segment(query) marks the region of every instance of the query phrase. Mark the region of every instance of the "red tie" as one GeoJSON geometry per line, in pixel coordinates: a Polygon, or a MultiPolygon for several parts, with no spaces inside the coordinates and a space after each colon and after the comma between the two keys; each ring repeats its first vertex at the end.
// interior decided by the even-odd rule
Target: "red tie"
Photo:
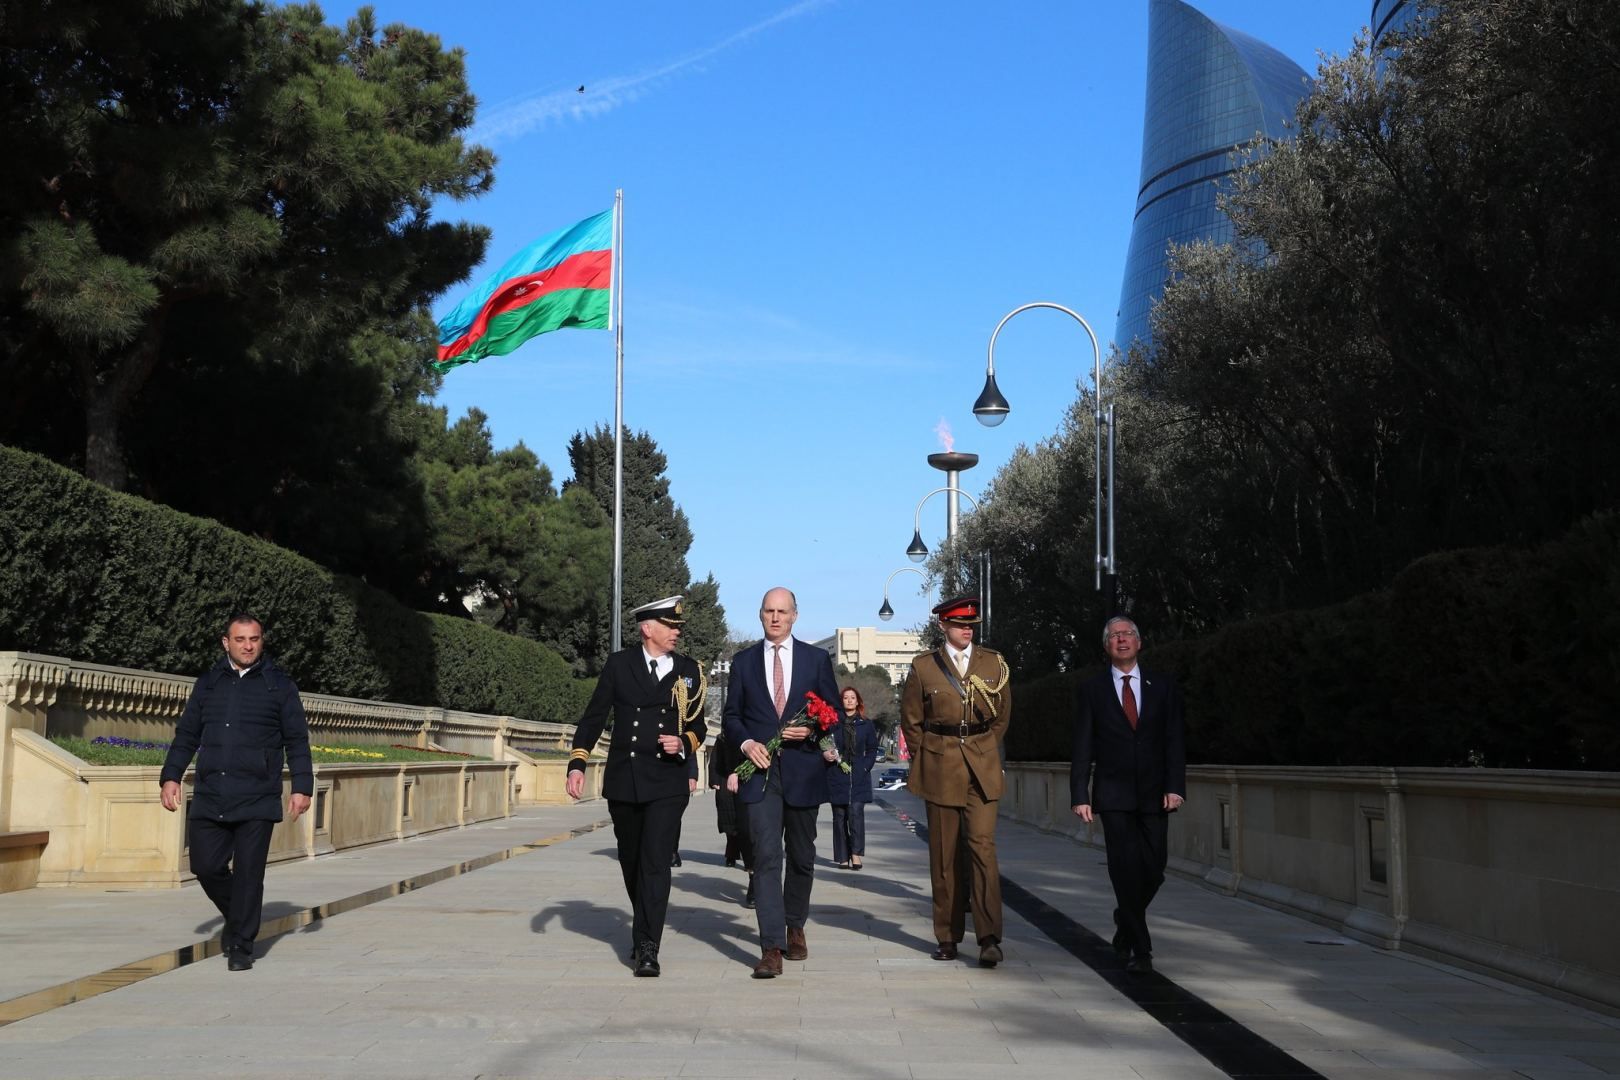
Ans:
{"type": "Polygon", "coordinates": [[[1136,701],[1131,689],[1130,682],[1132,675],[1122,675],[1122,686],[1121,701],[1125,715],[1133,731],[1137,728],[1138,720],[1138,713],[1136,701]]]}
{"type": "Polygon", "coordinates": [[[773,669],[774,705],[779,718],[784,715],[787,699],[780,645],[773,645],[773,669]]]}

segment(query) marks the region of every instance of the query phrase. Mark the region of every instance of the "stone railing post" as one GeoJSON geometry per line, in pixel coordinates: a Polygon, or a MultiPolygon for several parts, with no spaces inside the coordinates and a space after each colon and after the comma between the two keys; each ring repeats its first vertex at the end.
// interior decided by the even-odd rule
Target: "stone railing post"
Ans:
{"type": "Polygon", "coordinates": [[[1408,854],[1408,843],[1404,792],[1400,788],[1398,776],[1393,776],[1386,785],[1385,792],[1388,845],[1387,863],[1390,913],[1394,926],[1394,937],[1398,941],[1403,935],[1410,911],[1410,898],[1407,860],[1408,854]]]}
{"type": "Polygon", "coordinates": [[[46,737],[49,711],[55,704],[69,676],[69,666],[55,658],[19,652],[0,652],[0,831],[9,831],[14,818],[13,795],[14,790],[15,750],[12,735],[13,731],[28,731],[46,737]]]}

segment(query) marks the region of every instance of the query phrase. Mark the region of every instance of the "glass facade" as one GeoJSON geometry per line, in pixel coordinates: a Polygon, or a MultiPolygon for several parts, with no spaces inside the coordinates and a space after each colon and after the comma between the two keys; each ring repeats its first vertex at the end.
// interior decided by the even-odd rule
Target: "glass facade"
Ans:
{"type": "Polygon", "coordinates": [[[1400,29],[1416,15],[1418,6],[1416,0],[1373,0],[1370,25],[1375,46],[1386,33],[1400,29]]]}
{"type": "Polygon", "coordinates": [[[1264,43],[1244,33],[1218,25],[1181,0],[1152,0],[1149,29],[1149,55],[1140,188],[1124,275],[1115,341],[1124,348],[1134,339],[1150,340],[1149,313],[1168,276],[1167,246],[1200,240],[1231,241],[1232,225],[1215,203],[1220,180],[1233,170],[1232,151],[1260,134],[1275,141],[1286,138],[1295,107],[1310,89],[1310,79],[1298,65],[1264,43]]]}

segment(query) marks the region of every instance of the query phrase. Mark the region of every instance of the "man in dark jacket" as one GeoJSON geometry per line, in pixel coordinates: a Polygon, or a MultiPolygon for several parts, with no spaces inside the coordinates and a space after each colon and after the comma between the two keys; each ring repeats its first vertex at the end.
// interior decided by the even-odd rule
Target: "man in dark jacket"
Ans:
{"type": "Polygon", "coordinates": [[[1152,945],[1144,913],[1162,884],[1167,864],[1168,815],[1183,804],[1186,788],[1183,705],[1179,691],[1167,673],[1145,671],[1136,664],[1141,642],[1138,629],[1132,620],[1117,616],[1106,623],[1102,640],[1111,664],[1107,671],[1082,685],[1073,737],[1071,799],[1073,812],[1088,823],[1100,817],[1104,832],[1108,872],[1116,896],[1114,950],[1129,957],[1127,971],[1152,971],[1152,945]]]}
{"type": "Polygon", "coordinates": [[[611,717],[613,725],[602,787],[613,823],[623,879],[632,907],[632,957],[637,977],[657,977],[660,973],[658,955],[671,885],[671,861],[676,848],[679,823],[692,795],[688,762],[701,745],[705,732],[703,715],[706,681],[696,660],[673,652],[684,622],[681,595],[639,606],[631,612],[638,624],[641,642],[610,655],[575,731],[566,791],[576,801],[583,794],[586,762],[611,717]]]}
{"type": "Polygon", "coordinates": [[[181,782],[194,754],[198,757],[189,816],[190,866],[200,885],[225,919],[221,940],[232,972],[252,968],[254,944],[261,922],[264,876],[273,827],[282,817],[282,773],[284,757],[291,774],[291,792],[287,806],[288,819],[294,821],[309,808],[314,789],[308,730],[297,686],[263,651],[263,625],[253,615],[241,614],[231,617],[221,642],[226,655],[196,682],[181,717],[161,774],[161,804],[169,811],[179,810],[183,799],[181,782]]]}

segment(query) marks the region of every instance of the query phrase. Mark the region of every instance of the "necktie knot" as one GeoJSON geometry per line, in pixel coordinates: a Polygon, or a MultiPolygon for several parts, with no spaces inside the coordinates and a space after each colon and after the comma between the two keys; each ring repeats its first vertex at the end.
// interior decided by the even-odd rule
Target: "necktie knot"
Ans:
{"type": "Polygon", "coordinates": [[[658,663],[657,659],[651,659],[649,662],[649,669],[652,676],[657,680],[658,674],[658,663]]]}

